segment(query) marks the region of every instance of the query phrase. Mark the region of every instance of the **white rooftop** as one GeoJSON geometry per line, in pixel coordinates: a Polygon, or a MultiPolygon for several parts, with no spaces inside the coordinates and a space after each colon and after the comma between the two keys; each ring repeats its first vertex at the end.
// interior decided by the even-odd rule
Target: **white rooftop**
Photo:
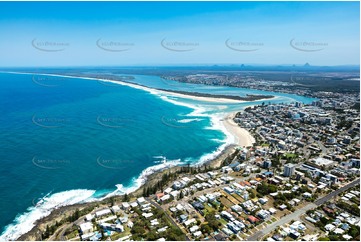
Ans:
{"type": "Polygon", "coordinates": [[[80,224],[80,227],[81,231],[87,231],[92,229],[93,228],[93,224],[91,222],[88,222],[80,224]]]}

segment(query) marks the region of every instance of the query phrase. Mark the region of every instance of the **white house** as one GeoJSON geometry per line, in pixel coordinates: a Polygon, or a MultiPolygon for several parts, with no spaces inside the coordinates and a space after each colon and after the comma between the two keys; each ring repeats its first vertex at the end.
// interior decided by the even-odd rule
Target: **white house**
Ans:
{"type": "Polygon", "coordinates": [[[149,218],[153,216],[153,213],[143,213],[142,216],[146,218],[149,218]]]}
{"type": "Polygon", "coordinates": [[[110,209],[114,212],[112,213],[116,213],[120,211],[121,210],[119,206],[117,205],[115,205],[110,209]]]}
{"type": "Polygon", "coordinates": [[[164,194],[169,194],[173,189],[170,187],[164,190],[164,194]]]}
{"type": "Polygon", "coordinates": [[[95,216],[91,214],[87,214],[85,217],[86,222],[87,221],[91,221],[94,217],[95,216]]]}
{"type": "Polygon", "coordinates": [[[228,187],[224,187],[224,191],[225,191],[230,194],[234,192],[235,191],[231,188],[227,186],[228,187]]]}
{"type": "Polygon", "coordinates": [[[183,224],[187,227],[192,224],[196,222],[197,221],[193,218],[191,219],[190,219],[184,222],[183,224]]]}
{"type": "Polygon", "coordinates": [[[84,234],[85,234],[93,232],[93,224],[91,222],[88,222],[80,224],[80,229],[83,235],[84,234]]]}
{"type": "Polygon", "coordinates": [[[95,212],[96,217],[100,217],[105,215],[110,214],[112,213],[110,209],[105,209],[95,212]]]}
{"type": "Polygon", "coordinates": [[[137,202],[133,202],[129,205],[133,208],[138,207],[138,203],[137,202]]]}
{"type": "Polygon", "coordinates": [[[169,194],[168,194],[164,195],[164,196],[160,198],[161,202],[164,202],[170,199],[171,198],[169,194]]]}
{"type": "Polygon", "coordinates": [[[336,227],[332,224],[327,224],[326,226],[325,224],[325,229],[328,231],[333,231],[335,228],[336,227]]]}
{"type": "Polygon", "coordinates": [[[170,194],[173,199],[176,200],[179,194],[179,191],[175,191],[177,190],[173,191],[170,193],[170,194]]]}
{"type": "Polygon", "coordinates": [[[130,207],[129,203],[128,202],[124,202],[123,201],[122,206],[124,210],[128,210],[130,207]]]}
{"type": "Polygon", "coordinates": [[[312,194],[307,192],[305,192],[304,194],[303,192],[303,197],[307,198],[311,198],[312,196],[312,194]]]}
{"type": "Polygon", "coordinates": [[[141,198],[137,198],[137,203],[140,205],[144,204],[145,202],[146,204],[146,201],[144,197],[139,197],[141,198]]]}
{"type": "Polygon", "coordinates": [[[197,232],[193,233],[193,236],[198,238],[199,237],[203,234],[202,233],[201,231],[195,231],[197,232]]]}
{"type": "Polygon", "coordinates": [[[193,226],[188,230],[192,233],[193,233],[198,230],[199,230],[199,226],[195,225],[193,226]]]}

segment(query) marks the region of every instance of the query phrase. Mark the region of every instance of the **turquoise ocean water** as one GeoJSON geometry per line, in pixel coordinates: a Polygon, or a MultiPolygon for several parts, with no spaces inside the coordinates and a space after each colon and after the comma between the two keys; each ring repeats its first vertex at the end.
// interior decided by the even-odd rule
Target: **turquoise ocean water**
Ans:
{"type": "MultiPolygon", "coordinates": [[[[0,225],[2,232],[0,239],[15,239],[32,228],[35,221],[59,206],[98,199],[115,194],[121,194],[132,191],[142,183],[148,174],[164,167],[188,163],[193,164],[204,161],[220,152],[230,139],[223,131],[219,121],[227,112],[238,111],[249,105],[262,103],[262,101],[236,104],[200,102],[134,88],[116,84],[80,78],[68,78],[56,76],[0,73],[0,162],[0,225]]],[[[155,88],[234,95],[257,94],[270,94],[278,96],[271,102],[290,102],[297,101],[309,103],[312,99],[295,95],[263,92],[254,90],[186,84],[163,80],[159,77],[136,75],[133,82],[155,88]]]]}

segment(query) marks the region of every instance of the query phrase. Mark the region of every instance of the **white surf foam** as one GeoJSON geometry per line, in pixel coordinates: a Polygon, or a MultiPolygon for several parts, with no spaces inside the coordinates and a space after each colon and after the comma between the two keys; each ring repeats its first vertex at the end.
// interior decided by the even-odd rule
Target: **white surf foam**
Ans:
{"type": "Polygon", "coordinates": [[[162,156],[165,161],[159,164],[144,169],[138,177],[133,178],[130,186],[125,186],[122,184],[116,184],[117,189],[100,198],[94,198],[93,195],[97,192],[94,190],[90,190],[80,189],[61,192],[53,194],[48,194],[42,198],[33,206],[28,208],[26,212],[18,215],[12,223],[6,227],[0,237],[0,241],[5,241],[16,240],[22,235],[28,232],[35,226],[35,222],[40,219],[49,215],[54,210],[63,206],[95,201],[99,201],[116,195],[121,195],[128,194],[135,191],[144,184],[150,175],[156,172],[182,164],[181,159],[173,160],[166,160],[166,157],[162,156]]]}
{"type": "Polygon", "coordinates": [[[216,150],[211,153],[204,154],[204,155],[200,157],[199,161],[195,164],[202,164],[215,158],[223,152],[227,146],[228,146],[235,143],[236,139],[236,138],[233,134],[229,133],[223,123],[223,119],[227,115],[223,113],[220,113],[216,114],[210,115],[211,121],[211,127],[206,128],[209,129],[218,130],[222,132],[227,136],[222,141],[223,144],[219,146],[216,150]]]}
{"type": "Polygon", "coordinates": [[[61,192],[53,194],[48,194],[38,201],[35,206],[28,208],[26,212],[18,215],[15,219],[12,224],[8,225],[3,232],[0,237],[0,241],[6,241],[15,240],[32,229],[35,225],[35,222],[40,219],[47,216],[55,209],[66,205],[70,205],[83,202],[87,202],[95,192],[94,190],[87,190],[79,189],[77,190],[73,190],[61,192]]]}
{"type": "Polygon", "coordinates": [[[132,179],[131,185],[126,187],[122,184],[118,184],[116,185],[117,189],[113,192],[108,194],[106,197],[111,197],[111,196],[128,194],[135,191],[136,190],[142,186],[146,181],[148,177],[152,174],[168,168],[174,167],[178,165],[181,165],[182,163],[180,159],[175,159],[177,160],[168,160],[160,164],[155,165],[144,169],[138,177],[132,179]]]}
{"type": "Polygon", "coordinates": [[[196,122],[201,121],[204,119],[196,118],[192,118],[194,119],[186,119],[178,120],[179,123],[188,123],[196,121],[196,122]]]}

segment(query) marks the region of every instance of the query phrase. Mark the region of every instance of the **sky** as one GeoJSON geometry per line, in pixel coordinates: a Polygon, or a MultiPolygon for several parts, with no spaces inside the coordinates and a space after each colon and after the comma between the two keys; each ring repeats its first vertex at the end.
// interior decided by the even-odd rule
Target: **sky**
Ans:
{"type": "Polygon", "coordinates": [[[351,65],[359,65],[360,55],[360,9],[359,2],[0,2],[0,67],[90,66],[136,66],[238,64],[281,65],[302,65],[306,63],[320,66],[351,65]]]}

